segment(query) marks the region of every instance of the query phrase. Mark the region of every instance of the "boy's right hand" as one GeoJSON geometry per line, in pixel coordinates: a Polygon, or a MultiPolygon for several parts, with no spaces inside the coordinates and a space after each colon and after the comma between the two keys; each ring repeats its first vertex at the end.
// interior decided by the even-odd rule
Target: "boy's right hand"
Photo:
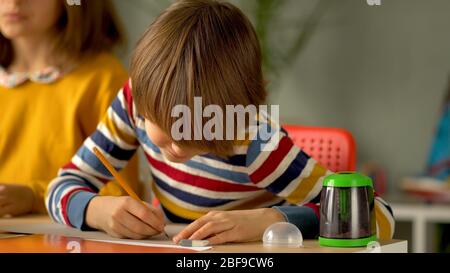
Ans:
{"type": "Polygon", "coordinates": [[[114,237],[120,238],[143,239],[161,233],[164,229],[164,217],[162,211],[152,207],[149,203],[148,206],[130,197],[119,197],[99,196],[93,198],[88,205],[86,213],[86,224],[92,228],[102,230],[114,237]]]}

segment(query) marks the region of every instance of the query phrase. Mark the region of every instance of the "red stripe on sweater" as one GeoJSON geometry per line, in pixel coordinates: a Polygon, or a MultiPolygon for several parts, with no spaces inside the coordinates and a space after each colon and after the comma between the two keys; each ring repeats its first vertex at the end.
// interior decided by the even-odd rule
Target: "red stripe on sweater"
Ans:
{"type": "Polygon", "coordinates": [[[276,170],[281,162],[286,156],[294,145],[292,141],[287,137],[283,137],[280,142],[277,149],[271,153],[265,161],[254,173],[250,175],[251,180],[256,184],[260,182],[276,170]]]}
{"type": "Polygon", "coordinates": [[[81,170],[72,162],[70,162],[65,165],[63,167],[64,170],[69,169],[81,170]]]}
{"type": "Polygon", "coordinates": [[[234,184],[212,179],[194,175],[184,172],[172,167],[165,163],[157,160],[150,156],[151,155],[145,154],[148,160],[152,167],[158,170],[166,175],[171,178],[181,183],[191,185],[200,188],[220,192],[246,192],[255,191],[260,190],[252,186],[241,185],[239,184],[234,184]]]}
{"type": "Polygon", "coordinates": [[[124,98],[127,105],[127,109],[130,120],[135,124],[135,121],[133,115],[133,101],[130,83],[130,79],[129,81],[127,81],[123,88],[124,98]]]}

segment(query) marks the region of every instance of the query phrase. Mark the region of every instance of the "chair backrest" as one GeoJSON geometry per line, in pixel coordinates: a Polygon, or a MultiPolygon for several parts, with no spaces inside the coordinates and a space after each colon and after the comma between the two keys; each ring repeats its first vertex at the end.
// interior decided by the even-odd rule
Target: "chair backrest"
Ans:
{"type": "Polygon", "coordinates": [[[288,133],[296,145],[303,149],[307,154],[311,156],[321,164],[326,167],[335,172],[346,171],[356,171],[356,146],[355,141],[351,133],[344,129],[332,128],[312,127],[289,125],[282,126],[288,133]]]}

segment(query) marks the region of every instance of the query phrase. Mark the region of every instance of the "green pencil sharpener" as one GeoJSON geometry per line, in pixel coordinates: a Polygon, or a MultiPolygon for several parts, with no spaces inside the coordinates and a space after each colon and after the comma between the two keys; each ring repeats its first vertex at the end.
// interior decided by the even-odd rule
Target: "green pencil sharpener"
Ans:
{"type": "Polygon", "coordinates": [[[365,247],[372,242],[377,241],[376,232],[374,192],[372,180],[368,177],[357,173],[349,172],[332,174],[325,178],[323,184],[323,189],[321,193],[320,216],[320,232],[319,243],[322,246],[335,247],[365,247]]]}

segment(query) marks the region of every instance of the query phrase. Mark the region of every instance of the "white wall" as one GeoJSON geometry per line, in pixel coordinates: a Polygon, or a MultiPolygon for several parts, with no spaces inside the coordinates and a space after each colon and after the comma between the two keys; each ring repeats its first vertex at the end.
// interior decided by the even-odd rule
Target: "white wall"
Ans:
{"type": "MultiPolygon", "coordinates": [[[[353,133],[357,140],[359,161],[375,160],[388,168],[391,189],[395,189],[402,176],[419,173],[424,169],[435,125],[439,116],[439,108],[443,100],[450,68],[450,0],[382,0],[381,7],[369,7],[364,0],[328,0],[332,3],[316,32],[305,50],[292,67],[283,72],[278,90],[271,90],[271,103],[280,104],[282,121],[308,125],[345,127],[353,133]]],[[[129,50],[154,16],[171,1],[165,0],[114,0],[126,25],[130,42],[129,50]]],[[[314,0],[293,0],[287,10],[292,14],[305,12],[314,0]]]]}

